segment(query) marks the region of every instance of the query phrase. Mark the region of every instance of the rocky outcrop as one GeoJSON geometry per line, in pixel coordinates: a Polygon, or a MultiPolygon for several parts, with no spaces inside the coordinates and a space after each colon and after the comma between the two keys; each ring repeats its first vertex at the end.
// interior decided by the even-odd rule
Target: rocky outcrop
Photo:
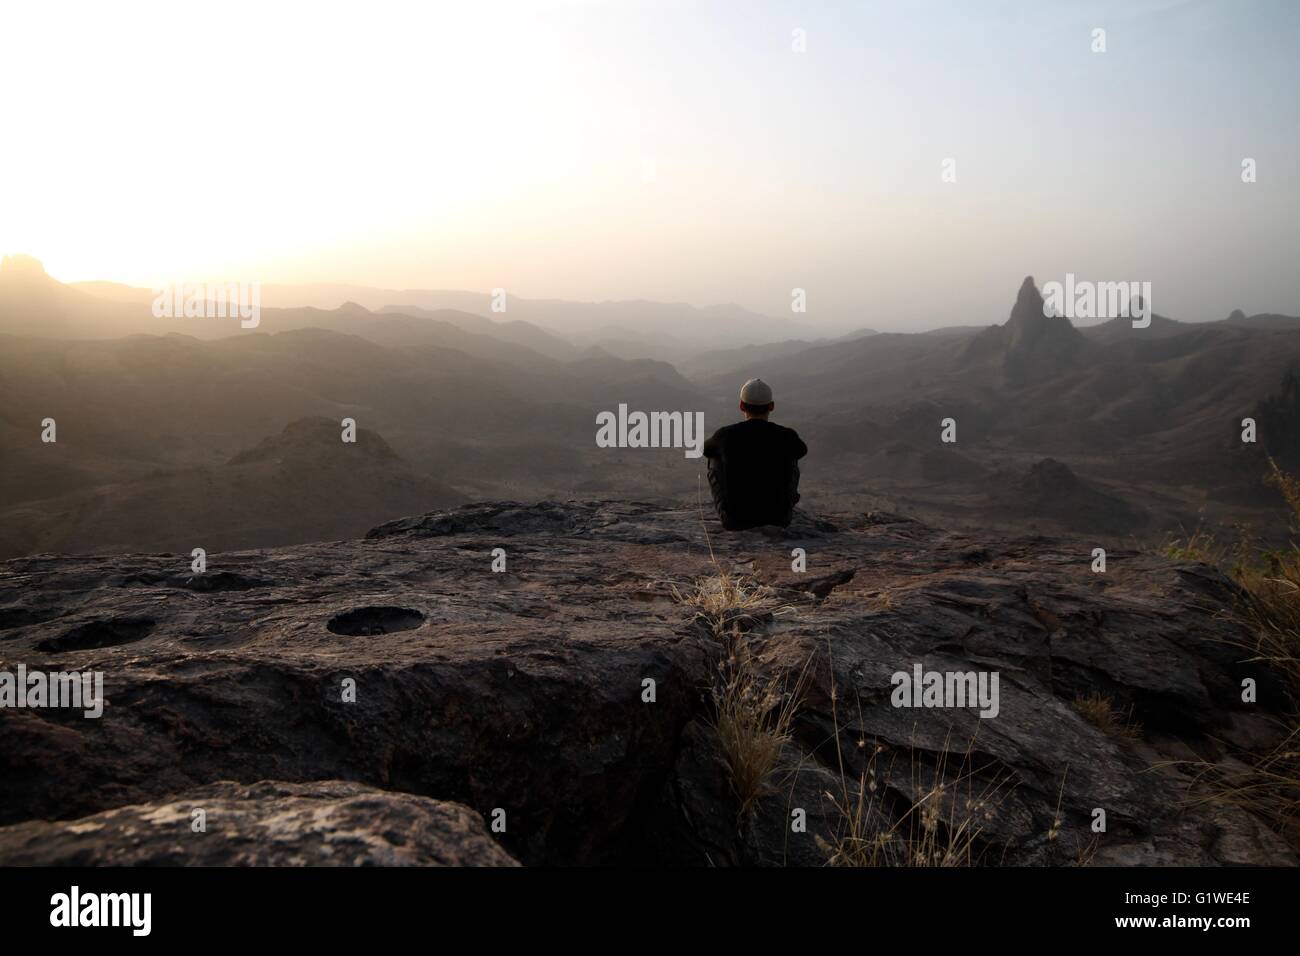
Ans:
{"type": "Polygon", "coordinates": [[[340,781],[306,784],[260,783],[248,787],[227,781],[198,788],[176,797],[104,811],[71,824],[31,822],[0,828],[0,859],[9,865],[288,866],[514,866],[519,865],[492,840],[480,816],[462,806],[340,781]]]}
{"type": "MultiPolygon", "coordinates": [[[[236,465],[265,462],[275,462],[295,468],[337,468],[337,456],[330,453],[337,451],[340,441],[340,422],[319,416],[310,416],[290,422],[279,434],[266,437],[253,447],[240,452],[230,459],[229,464],[236,465]]],[[[356,467],[380,463],[386,464],[398,461],[399,457],[383,437],[371,429],[357,428],[355,436],[355,455],[349,466],[356,467]]]]}
{"type": "MultiPolygon", "coordinates": [[[[791,528],[724,534],[696,510],[623,502],[478,504],[388,523],[359,540],[209,556],[207,575],[188,574],[188,555],[36,556],[0,564],[0,670],[103,671],[106,706],[98,720],[67,709],[0,709],[0,821],[70,838],[86,820],[116,809],[132,827],[208,784],[246,815],[210,814],[205,846],[178,842],[189,862],[235,859],[264,802],[382,800],[370,789],[340,794],[340,779],[405,800],[449,801],[506,827],[492,836],[522,863],[823,864],[844,831],[834,800],[868,780],[885,813],[897,819],[940,782],[946,809],[960,809],[958,794],[995,787],[1000,796],[979,824],[978,859],[986,863],[1075,864],[1082,856],[1113,863],[1293,863],[1286,846],[1243,810],[1183,806],[1192,775],[1173,760],[1231,761],[1234,744],[1267,745],[1283,694],[1240,645],[1250,634],[1232,615],[1233,585],[1208,567],[1112,549],[1105,573],[1092,573],[1091,543],[953,534],[892,515],[798,515],[791,528]],[[723,649],[709,624],[676,598],[719,571],[746,576],[769,589],[738,625],[763,675],[804,675],[797,718],[767,790],[742,817],[716,732],[710,695],[723,649]],[[921,671],[999,674],[996,716],[968,706],[894,707],[893,676],[921,671]],[[1142,732],[1111,736],[1086,718],[1075,701],[1096,693],[1142,732]],[[1259,705],[1240,702],[1242,678],[1259,681],[1259,705]],[[805,549],[807,571],[792,570],[793,548],[805,549]],[[1092,832],[1096,809],[1105,810],[1106,832],[1092,832]]],[[[380,806],[379,831],[426,828],[429,854],[458,832],[475,841],[480,831],[413,821],[435,811],[419,803],[380,806]]],[[[330,827],[305,826],[298,850],[281,830],[285,859],[315,860],[330,827]]]]}
{"type": "Polygon", "coordinates": [[[1131,534],[1149,524],[1149,515],[1117,495],[1078,477],[1067,464],[1048,458],[1034,463],[1024,472],[999,471],[987,483],[988,513],[1016,519],[1047,520],[1072,531],[1119,535],[1131,534]]]}

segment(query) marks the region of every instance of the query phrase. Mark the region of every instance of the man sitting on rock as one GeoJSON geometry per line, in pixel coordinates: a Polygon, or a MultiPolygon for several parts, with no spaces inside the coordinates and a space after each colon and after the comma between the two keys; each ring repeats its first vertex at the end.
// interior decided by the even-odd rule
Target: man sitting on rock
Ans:
{"type": "Polygon", "coordinates": [[[703,454],[708,458],[708,475],[715,507],[724,529],[741,530],[765,525],[788,526],[792,520],[794,504],[799,501],[798,485],[800,474],[797,461],[807,454],[807,447],[794,430],[768,421],[775,406],[771,388],[759,378],[746,381],[740,392],[740,407],[745,420],[718,429],[703,445],[703,454]]]}

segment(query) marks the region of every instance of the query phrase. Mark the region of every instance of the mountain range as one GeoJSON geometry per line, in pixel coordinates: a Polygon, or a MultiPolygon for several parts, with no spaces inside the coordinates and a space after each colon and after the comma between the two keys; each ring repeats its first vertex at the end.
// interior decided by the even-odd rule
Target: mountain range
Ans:
{"type": "Polygon", "coordinates": [[[525,307],[497,317],[480,300],[375,292],[323,308],[327,287],[312,287],[318,305],[288,298],[288,287],[272,287],[255,328],[241,328],[237,318],[157,319],[149,308],[152,292],[106,283],[59,284],[29,257],[8,257],[0,268],[0,557],[42,550],[94,551],[195,546],[265,547],[349,534],[394,514],[483,498],[602,496],[697,503],[703,496],[702,461],[686,459],[678,449],[597,449],[593,437],[596,412],[617,409],[704,411],[708,430],[734,419],[738,384],[759,375],[777,390],[776,419],[799,429],[811,447],[801,487],[808,505],[830,510],[892,508],[951,523],[1150,536],[1206,522],[1278,532],[1273,491],[1262,483],[1270,452],[1286,467],[1300,468],[1300,403],[1279,397],[1300,356],[1300,319],[1280,314],[1233,315],[1221,322],[1192,324],[1157,315],[1145,330],[1119,319],[1082,328],[1046,313],[1035,280],[1025,278],[1004,321],[909,334],[861,331],[831,339],[793,335],[786,326],[756,324],[726,348],[705,349],[699,341],[727,338],[741,312],[616,303],[600,314],[578,307],[564,322],[533,323],[525,307]],[[682,352],[676,363],[638,353],[635,337],[595,345],[589,333],[632,322],[648,339],[655,316],[667,315],[658,349],[682,352]],[[353,418],[365,439],[350,447],[337,439],[342,419],[353,418]],[[674,337],[688,321],[713,326],[693,343],[674,337]],[[1258,442],[1242,443],[1242,419],[1258,419],[1258,442]],[[57,443],[40,441],[45,419],[57,421],[57,443]],[[940,439],[944,420],[954,420],[955,442],[940,439]]]}

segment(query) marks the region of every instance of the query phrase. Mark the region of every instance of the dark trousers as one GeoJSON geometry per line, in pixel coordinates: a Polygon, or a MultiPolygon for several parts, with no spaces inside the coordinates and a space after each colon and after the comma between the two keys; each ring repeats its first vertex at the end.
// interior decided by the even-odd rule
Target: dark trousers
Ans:
{"type": "Polygon", "coordinates": [[[790,462],[788,478],[779,485],[768,489],[747,487],[741,487],[728,478],[725,460],[710,457],[708,470],[709,480],[715,509],[724,529],[736,531],[767,525],[786,527],[792,522],[794,505],[800,500],[798,486],[801,475],[797,462],[790,462]]]}

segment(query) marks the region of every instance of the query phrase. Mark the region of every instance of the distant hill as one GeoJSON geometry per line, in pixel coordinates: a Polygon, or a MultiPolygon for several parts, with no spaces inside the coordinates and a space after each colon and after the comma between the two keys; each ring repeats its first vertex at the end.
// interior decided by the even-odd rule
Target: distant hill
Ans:
{"type": "MultiPolygon", "coordinates": [[[[681,359],[703,349],[793,339],[806,328],[788,319],[764,315],[730,304],[705,307],[640,300],[593,302],[507,297],[505,313],[494,312],[491,294],[449,290],[395,290],[343,284],[283,285],[265,284],[260,287],[263,331],[316,327],[360,335],[389,345],[414,330],[406,323],[390,324],[375,316],[426,320],[432,326],[414,334],[440,335],[439,345],[458,348],[449,330],[518,346],[555,360],[570,360],[585,348],[596,344],[623,358],[681,359]]],[[[157,319],[151,313],[154,291],[101,280],[64,285],[50,278],[35,259],[16,255],[0,272],[0,333],[68,338],[112,338],[128,334],[180,332],[202,338],[223,337],[241,333],[237,322],[207,319],[157,319]]]]}
{"type": "Polygon", "coordinates": [[[992,414],[991,427],[1013,442],[1035,447],[1044,441],[1093,452],[1144,435],[1188,429],[1185,448],[1221,439],[1233,415],[1244,415],[1279,383],[1290,362],[1300,356],[1300,331],[1258,329],[1220,323],[1187,324],[1156,316],[1147,330],[1106,323],[1081,332],[1063,318],[1043,316],[1041,295],[1027,277],[1005,323],[981,329],[954,329],[943,335],[886,333],[759,358],[744,366],[700,378],[709,393],[730,402],[743,372],[760,375],[774,386],[778,404],[789,414],[851,415],[877,409],[872,419],[881,422],[889,409],[924,400],[941,407],[981,407],[992,414]]]}
{"type": "Polygon", "coordinates": [[[1068,465],[1049,458],[1035,463],[1025,472],[999,472],[989,477],[986,486],[991,511],[1002,521],[1012,517],[1028,520],[1041,519],[1077,532],[1095,532],[1120,535],[1138,533],[1148,522],[1148,516],[1116,495],[1078,477],[1068,465]]]}
{"type": "Polygon", "coordinates": [[[610,333],[611,328],[679,339],[694,348],[724,347],[737,343],[749,343],[798,338],[805,328],[790,319],[760,314],[733,304],[698,307],[688,304],[633,300],[586,302],[552,299],[531,299],[507,293],[506,313],[493,313],[491,294],[452,290],[398,290],[339,284],[315,284],[307,285],[263,285],[263,305],[285,307],[313,306],[330,310],[345,301],[354,301],[372,309],[413,306],[431,311],[448,309],[527,322],[587,346],[605,338],[629,342],[626,334],[610,333]]]}
{"type": "Polygon", "coordinates": [[[1294,316],[1266,313],[1247,316],[1240,310],[1236,310],[1228,318],[1221,320],[1220,324],[1240,328],[1275,331],[1280,330],[1295,330],[1300,329],[1300,316],[1294,316]]]}
{"type": "MultiPolygon", "coordinates": [[[[133,320],[141,313],[133,304],[115,299],[103,299],[58,282],[48,275],[39,261],[28,256],[16,255],[0,259],[0,333],[57,338],[112,338],[142,330],[133,320]]],[[[149,316],[147,304],[142,314],[149,316]]]]}
{"type": "Polygon", "coordinates": [[[575,358],[580,350],[562,339],[521,321],[497,322],[482,316],[451,310],[429,312],[412,307],[410,314],[392,308],[379,315],[355,302],[345,301],[325,310],[312,307],[274,308],[263,304],[257,326],[245,329],[235,317],[156,317],[153,312],[154,291],[105,282],[62,284],[48,276],[37,261],[28,257],[8,257],[0,266],[0,333],[63,339],[109,339],[135,334],[163,335],[181,334],[206,340],[314,328],[360,336],[378,344],[400,348],[425,347],[456,349],[477,357],[529,366],[545,359],[562,361],[575,358]]]}
{"type": "MultiPolygon", "coordinates": [[[[1041,528],[1078,529],[1078,515],[1093,516],[1098,530],[1144,533],[1217,521],[1280,529],[1276,513],[1277,493],[1263,485],[1262,445],[1242,446],[1240,421],[1280,387],[1286,370],[1300,360],[1300,331],[1283,322],[1182,323],[1157,315],[1147,329],[1133,329],[1129,319],[1080,330],[1061,317],[1044,316],[1039,290],[1026,278],[1004,324],[923,334],[887,334],[766,354],[750,349],[744,362],[727,371],[699,371],[699,380],[720,414],[734,407],[740,381],[757,374],[774,386],[778,421],[798,427],[812,450],[804,469],[806,486],[820,507],[891,507],[940,520],[1023,527],[1031,519],[1041,528]],[[1058,474],[1052,465],[1030,472],[1044,458],[1064,463],[1078,483],[1049,482],[1054,493],[1040,493],[1030,478],[1058,474]],[[956,421],[956,444],[939,448],[941,419],[956,421]]],[[[1269,410],[1270,441],[1291,419],[1269,410]]]]}
{"type": "MultiPolygon", "coordinates": [[[[0,504],[0,553],[15,554],[37,547],[87,549],[102,541],[145,542],[144,532],[173,525],[167,509],[210,481],[239,487],[249,506],[227,525],[231,541],[281,542],[305,529],[280,512],[292,504],[278,490],[261,493],[259,482],[273,483],[271,460],[308,461],[312,447],[328,452],[333,463],[340,419],[354,417],[365,435],[383,434],[365,459],[372,467],[395,454],[413,470],[353,487],[350,479],[338,481],[373,523],[384,494],[417,511],[422,493],[447,501],[451,485],[467,496],[521,487],[569,489],[585,478],[581,457],[594,447],[594,415],[627,402],[634,409],[691,411],[704,405],[698,388],[663,362],[627,361],[596,351],[565,363],[451,327],[458,341],[476,339],[479,354],[430,344],[414,345],[410,329],[390,345],[313,327],[270,334],[259,330],[211,341],[181,335],[131,336],[107,341],[0,336],[0,504]],[[301,418],[323,420],[328,441],[304,444],[301,418]],[[49,417],[57,421],[57,443],[40,442],[41,422],[49,417]]],[[[607,469],[600,481],[615,489],[647,475],[645,458],[600,457],[607,469]]],[[[362,309],[357,318],[415,324],[429,335],[430,319],[372,315],[362,309]]],[[[352,524],[322,521],[315,526],[351,532],[352,524]]],[[[209,501],[230,510],[235,503],[215,491],[209,501]]],[[[665,467],[683,456],[666,450],[658,460],[665,467]]],[[[316,486],[304,477],[300,483],[308,500],[316,486]]],[[[336,319],[356,312],[345,307],[327,315],[336,319]]]]}
{"type": "Polygon", "coordinates": [[[1081,329],[1082,334],[1090,340],[1107,344],[1125,340],[1148,340],[1156,338],[1164,338],[1181,334],[1196,327],[1189,323],[1180,322],[1157,314],[1152,314],[1150,325],[1143,328],[1134,327],[1132,317],[1121,316],[1081,329]]]}
{"type": "Polygon", "coordinates": [[[453,325],[468,333],[489,337],[521,346],[556,360],[569,360],[577,357],[579,350],[573,343],[527,322],[517,321],[496,321],[472,313],[451,309],[428,310],[415,306],[388,305],[378,311],[384,314],[392,314],[425,318],[435,322],[453,325]]]}
{"type": "Polygon", "coordinates": [[[339,422],[323,418],[306,418],[289,423],[282,432],[216,466],[154,472],[131,481],[112,483],[53,497],[28,500],[0,510],[5,532],[0,542],[0,556],[32,552],[170,551],[185,554],[197,546],[212,551],[259,547],[267,544],[332,540],[355,536],[374,523],[415,508],[455,506],[467,500],[464,495],[409,466],[374,430],[358,429],[356,443],[342,443],[339,422]]]}
{"type": "Polygon", "coordinates": [[[747,365],[777,359],[826,344],[830,341],[847,342],[878,334],[874,329],[860,329],[834,339],[805,340],[799,339],[760,344],[747,344],[731,348],[712,350],[685,357],[676,364],[686,373],[713,374],[720,370],[742,369],[747,365]]]}
{"type": "Polygon", "coordinates": [[[346,416],[374,434],[414,477],[374,484],[415,511],[406,491],[471,498],[600,495],[694,501],[704,466],[676,449],[598,449],[593,441],[595,414],[618,407],[704,413],[706,432],[736,418],[737,389],[745,379],[760,375],[775,387],[778,421],[798,428],[812,449],[803,467],[805,496],[813,507],[900,510],[942,520],[1069,528],[1084,514],[1100,529],[1185,527],[1206,519],[1280,528],[1268,509],[1277,495],[1261,484],[1264,448],[1292,457],[1296,415],[1282,376],[1300,360],[1300,329],[1274,314],[1192,325],[1157,315],[1145,330],[1124,319],[1082,329],[1047,314],[1032,277],[1020,284],[1004,322],[917,334],[856,332],[836,339],[789,337],[707,350],[634,322],[594,324],[571,342],[536,323],[405,303],[375,313],[368,302],[342,299],[330,307],[265,308],[256,330],[217,320],[155,320],[137,290],[109,284],[61,285],[33,261],[11,256],[0,269],[0,457],[1,546],[9,554],[36,547],[94,547],[98,533],[122,541],[131,527],[168,523],[160,503],[149,521],[147,502],[181,502],[195,481],[222,475],[263,503],[229,526],[270,545],[285,503],[274,495],[253,492],[298,433],[285,427],[319,417],[330,434],[346,416]],[[1261,423],[1261,444],[1242,446],[1240,420],[1253,413],[1261,423]],[[40,422],[58,419],[58,444],[40,443],[40,422]],[[954,421],[957,442],[940,444],[941,421],[954,421]],[[657,350],[685,350],[679,364],[652,357],[657,350]]]}
{"type": "Polygon", "coordinates": [[[657,333],[651,328],[636,329],[622,326],[604,325],[594,329],[571,333],[568,338],[583,349],[598,348],[608,353],[624,359],[649,359],[669,362],[679,367],[692,356],[700,353],[701,347],[666,332],[657,333]]]}

